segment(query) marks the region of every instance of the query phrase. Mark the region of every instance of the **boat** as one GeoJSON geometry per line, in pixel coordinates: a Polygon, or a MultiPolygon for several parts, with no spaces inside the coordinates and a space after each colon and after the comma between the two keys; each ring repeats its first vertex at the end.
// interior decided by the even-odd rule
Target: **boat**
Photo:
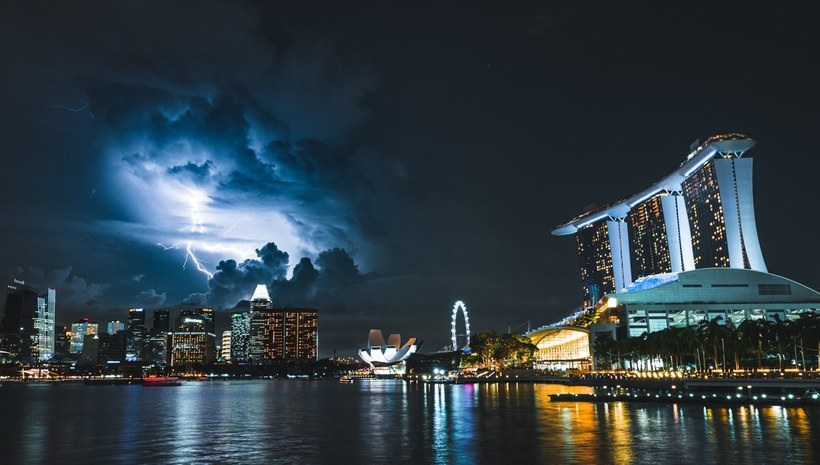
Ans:
{"type": "Polygon", "coordinates": [[[151,387],[174,386],[179,386],[183,383],[176,377],[150,376],[143,378],[142,387],[151,387]]]}
{"type": "Polygon", "coordinates": [[[353,378],[352,378],[349,376],[342,376],[339,378],[339,382],[344,384],[353,383],[353,378]]]}

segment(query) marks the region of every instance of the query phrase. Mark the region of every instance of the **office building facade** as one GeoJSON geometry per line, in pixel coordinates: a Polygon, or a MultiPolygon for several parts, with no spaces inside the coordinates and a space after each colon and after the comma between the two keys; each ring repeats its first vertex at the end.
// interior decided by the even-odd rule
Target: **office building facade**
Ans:
{"type": "Polygon", "coordinates": [[[248,361],[255,363],[263,363],[285,361],[300,361],[315,360],[318,352],[318,309],[300,308],[280,309],[272,308],[272,303],[265,285],[259,284],[255,290],[250,301],[249,326],[248,361]]]}
{"type": "Polygon", "coordinates": [[[77,354],[81,354],[83,349],[84,341],[86,336],[92,336],[98,334],[98,323],[91,321],[86,317],[71,324],[70,353],[77,354]]]}
{"type": "Polygon", "coordinates": [[[176,366],[190,364],[207,364],[216,362],[216,354],[214,312],[213,308],[194,308],[192,309],[183,309],[175,320],[174,331],[168,335],[169,364],[176,366]]]}
{"type": "Polygon", "coordinates": [[[301,361],[316,360],[318,344],[318,311],[314,308],[294,308],[290,309],[269,309],[251,314],[252,342],[250,356],[251,362],[260,363],[278,361],[301,361]]]}
{"type": "Polygon", "coordinates": [[[170,311],[161,309],[159,310],[155,310],[153,314],[153,322],[151,330],[152,334],[164,334],[170,332],[170,311]]]}
{"type": "Polygon", "coordinates": [[[231,327],[230,360],[235,363],[244,363],[249,361],[250,327],[250,312],[234,312],[230,314],[231,322],[231,327]]]}
{"type": "Polygon", "coordinates": [[[119,321],[110,321],[107,325],[107,334],[112,335],[113,335],[125,330],[125,324],[119,321]]]}
{"type": "Polygon", "coordinates": [[[3,316],[0,322],[0,349],[12,353],[21,361],[28,362],[39,359],[38,312],[38,299],[37,290],[27,285],[22,281],[14,279],[14,283],[8,286],[3,316]]]}
{"type": "Polygon", "coordinates": [[[130,308],[128,312],[128,321],[126,330],[127,336],[127,343],[126,356],[127,360],[132,361],[141,360],[144,349],[147,343],[148,333],[145,323],[145,312],[143,308],[130,308]]]}
{"type": "Polygon", "coordinates": [[[183,332],[185,331],[171,333],[168,337],[169,339],[170,364],[176,366],[190,364],[203,364],[214,363],[216,359],[215,354],[215,338],[213,333],[208,333],[199,331],[183,332]]]}
{"type": "Polygon", "coordinates": [[[51,359],[55,353],[55,330],[56,296],[56,290],[49,288],[46,294],[38,296],[38,309],[37,318],[35,321],[35,330],[37,334],[37,358],[42,361],[51,359]]]}
{"type": "Polygon", "coordinates": [[[231,361],[231,344],[232,334],[230,330],[227,330],[222,332],[221,343],[219,353],[219,358],[227,362],[231,361]]]}

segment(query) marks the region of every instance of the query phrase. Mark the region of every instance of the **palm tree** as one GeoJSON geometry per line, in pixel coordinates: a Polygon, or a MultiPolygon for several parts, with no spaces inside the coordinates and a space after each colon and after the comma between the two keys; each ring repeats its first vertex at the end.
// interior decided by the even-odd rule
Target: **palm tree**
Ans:
{"type": "Polygon", "coordinates": [[[741,334],[737,327],[732,320],[728,320],[724,328],[724,339],[730,350],[734,364],[734,370],[740,370],[740,360],[743,349],[741,334]]]}
{"type": "Polygon", "coordinates": [[[784,341],[790,340],[791,332],[788,323],[783,321],[778,314],[774,314],[773,318],[774,322],[772,328],[772,335],[777,347],[777,352],[779,363],[779,371],[783,373],[783,367],[782,363],[784,355],[784,341]]]}
{"type": "Polygon", "coordinates": [[[600,362],[601,357],[605,355],[606,357],[606,365],[610,370],[612,367],[612,353],[615,343],[610,333],[604,333],[602,334],[598,334],[593,342],[593,347],[595,358],[600,362]]]}
{"type": "Polygon", "coordinates": [[[738,328],[741,334],[741,338],[743,347],[747,352],[752,351],[756,356],[758,370],[762,368],[762,357],[764,350],[764,342],[766,342],[769,329],[767,320],[761,319],[750,319],[748,318],[741,322],[738,328]]]}
{"type": "MultiPolygon", "coordinates": [[[[820,354],[820,317],[814,312],[802,312],[798,320],[789,323],[794,337],[800,341],[801,356],[805,369],[805,353],[806,347],[817,347],[818,354],[820,354]]],[[[815,349],[809,349],[810,352],[815,349]]]]}
{"type": "Polygon", "coordinates": [[[696,331],[691,327],[685,326],[683,327],[671,328],[677,342],[678,354],[678,366],[682,366],[686,364],[684,357],[687,356],[691,356],[695,366],[698,367],[697,354],[697,336],[696,331]]]}
{"type": "MultiPolygon", "coordinates": [[[[704,346],[708,345],[711,346],[713,355],[713,365],[716,369],[720,364],[720,360],[718,356],[719,352],[719,348],[723,348],[723,357],[725,361],[725,345],[724,341],[725,335],[724,325],[720,325],[721,315],[711,320],[702,320],[699,325],[697,332],[704,346]]],[[[725,370],[725,366],[722,368],[725,370]]]]}

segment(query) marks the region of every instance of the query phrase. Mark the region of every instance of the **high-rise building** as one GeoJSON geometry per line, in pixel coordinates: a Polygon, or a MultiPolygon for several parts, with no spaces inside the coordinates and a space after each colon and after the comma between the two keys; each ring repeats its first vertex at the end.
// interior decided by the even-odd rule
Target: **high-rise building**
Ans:
{"type": "Polygon", "coordinates": [[[224,361],[231,361],[231,342],[232,334],[230,330],[225,330],[227,331],[223,331],[221,339],[220,356],[224,361]]]}
{"type": "Polygon", "coordinates": [[[164,334],[170,332],[171,329],[170,324],[170,314],[169,310],[155,310],[153,316],[152,334],[164,334]]]}
{"type": "Polygon", "coordinates": [[[170,365],[191,364],[200,364],[213,363],[216,359],[214,310],[210,308],[183,309],[175,320],[174,330],[169,336],[170,365]]]}
{"type": "Polygon", "coordinates": [[[13,284],[8,286],[3,318],[0,322],[0,350],[4,350],[16,355],[20,361],[28,362],[39,358],[38,338],[37,329],[35,323],[38,317],[38,298],[36,290],[22,281],[15,279],[13,284]]]}
{"type": "MultiPolygon", "coordinates": [[[[286,309],[274,309],[265,284],[258,284],[250,300],[248,359],[254,363],[260,363],[276,361],[286,361],[315,360],[317,355],[318,335],[318,309],[304,309],[300,308],[286,309]]],[[[242,317],[237,316],[240,322],[242,317]]],[[[231,342],[237,342],[236,338],[231,342]]]]}
{"type": "Polygon", "coordinates": [[[258,362],[265,360],[266,344],[267,311],[270,310],[272,305],[267,288],[264,284],[259,284],[252,295],[250,303],[248,357],[249,361],[258,362]]]}
{"type": "Polygon", "coordinates": [[[136,328],[145,327],[145,313],[143,308],[130,308],[128,315],[128,325],[127,327],[129,332],[133,332],[136,328]]]}
{"type": "Polygon", "coordinates": [[[168,351],[169,333],[157,333],[149,336],[148,342],[144,351],[144,356],[143,360],[158,365],[168,365],[168,351]]]}
{"type": "Polygon", "coordinates": [[[125,324],[119,321],[110,321],[107,325],[107,334],[112,335],[113,335],[125,330],[125,324]]]}
{"type": "Polygon", "coordinates": [[[59,325],[55,325],[55,354],[60,354],[64,355],[70,353],[71,341],[71,326],[67,325],[61,325],[57,324],[59,325]]]}
{"type": "Polygon", "coordinates": [[[258,328],[257,333],[252,332],[252,336],[257,338],[260,350],[251,352],[251,361],[256,362],[315,360],[317,355],[318,331],[318,309],[291,308],[293,309],[267,309],[253,313],[251,317],[251,329],[258,328]]]}
{"type": "Polygon", "coordinates": [[[601,222],[579,231],[576,237],[578,256],[585,302],[595,302],[603,296],[605,292],[613,287],[613,269],[608,232],[608,223],[601,222]]]}
{"type": "Polygon", "coordinates": [[[215,360],[215,338],[213,333],[197,331],[183,331],[181,332],[174,332],[169,335],[170,357],[170,364],[176,366],[188,364],[202,364],[213,363],[215,360]]]}
{"type": "Polygon", "coordinates": [[[194,309],[183,309],[176,319],[174,331],[191,332],[204,332],[215,333],[214,310],[211,308],[196,308],[194,309]]]}
{"type": "Polygon", "coordinates": [[[661,200],[661,196],[655,196],[638,205],[627,214],[627,222],[629,227],[631,258],[631,271],[635,279],[645,276],[672,272],[671,257],[667,246],[668,241],[661,200]]]}
{"type": "Polygon", "coordinates": [[[71,338],[70,353],[78,354],[82,353],[85,336],[92,336],[98,334],[98,323],[90,321],[88,317],[85,317],[73,323],[72,322],[71,333],[71,338]]]}
{"type": "Polygon", "coordinates": [[[145,323],[145,313],[143,308],[130,308],[128,315],[128,323],[126,328],[127,340],[126,359],[132,361],[141,360],[143,352],[147,342],[148,332],[145,323]]]}
{"type": "Polygon", "coordinates": [[[54,356],[55,350],[55,322],[56,300],[56,290],[49,288],[45,294],[38,297],[38,313],[35,322],[35,329],[37,333],[37,350],[39,360],[47,360],[54,356]]]}
{"type": "Polygon", "coordinates": [[[230,360],[235,363],[243,363],[249,361],[249,348],[250,326],[250,312],[234,312],[230,314],[231,320],[231,332],[230,355],[230,360]]]}
{"type": "Polygon", "coordinates": [[[93,365],[104,364],[108,362],[120,362],[125,361],[126,351],[126,334],[123,330],[115,334],[101,334],[87,335],[84,337],[83,346],[79,362],[82,365],[93,365]]]}
{"type": "Polygon", "coordinates": [[[752,159],[744,156],[755,144],[748,135],[734,133],[714,136],[694,148],[678,169],[641,192],[613,204],[586,212],[555,229],[553,235],[576,235],[585,307],[592,306],[607,293],[620,292],[641,277],[712,267],[728,267],[767,271],[758,240],[752,194],[752,159]]]}
{"type": "Polygon", "coordinates": [[[231,315],[231,326],[232,338],[231,342],[232,358],[236,363],[244,360],[238,357],[244,353],[242,345],[244,327],[248,328],[247,360],[254,363],[261,363],[279,361],[316,360],[318,337],[318,312],[315,308],[309,309],[304,308],[278,309],[273,308],[267,287],[263,284],[258,284],[250,299],[250,311],[246,313],[237,312],[231,315]]]}

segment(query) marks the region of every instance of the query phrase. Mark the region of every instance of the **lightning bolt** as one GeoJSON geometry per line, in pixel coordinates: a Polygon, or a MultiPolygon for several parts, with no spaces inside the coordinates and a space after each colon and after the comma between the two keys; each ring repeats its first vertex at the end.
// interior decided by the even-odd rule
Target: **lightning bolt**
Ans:
{"type": "MultiPolygon", "coordinates": [[[[202,219],[201,212],[202,205],[207,202],[208,196],[200,191],[190,188],[186,188],[190,195],[188,200],[191,207],[189,213],[190,223],[179,230],[182,232],[188,232],[201,234],[206,232],[202,219]]],[[[197,257],[193,245],[193,241],[188,241],[184,244],[186,253],[182,268],[185,271],[189,260],[193,263],[198,271],[202,273],[210,280],[214,275],[204,266],[202,261],[197,257]]],[[[165,251],[173,249],[177,250],[182,248],[182,244],[178,242],[168,245],[160,243],[156,244],[165,251]]]]}
{"type": "Polygon", "coordinates": [[[243,217],[238,220],[231,226],[222,233],[223,238],[224,237],[244,221],[247,221],[252,222],[256,219],[252,217],[243,217]]]}
{"type": "Polygon", "coordinates": [[[75,113],[79,113],[88,110],[88,114],[92,119],[96,119],[94,113],[90,110],[90,105],[86,102],[80,97],[78,97],[82,105],[76,108],[63,105],[53,104],[48,107],[55,109],[60,109],[70,111],[75,113]]]}
{"type": "Polygon", "coordinates": [[[200,260],[198,259],[194,253],[191,242],[188,242],[186,249],[186,259],[183,265],[183,270],[189,258],[195,265],[197,269],[208,277],[208,279],[213,278],[213,273],[209,272],[202,264],[200,260]]]}
{"type": "MultiPolygon", "coordinates": [[[[188,241],[185,246],[186,254],[182,269],[186,270],[189,260],[194,263],[195,267],[209,279],[213,278],[213,273],[209,272],[195,254],[192,243],[193,242],[188,241]]],[[[165,251],[174,249],[175,251],[183,247],[180,243],[174,243],[170,245],[166,245],[162,243],[157,243],[157,245],[165,251]]]]}

